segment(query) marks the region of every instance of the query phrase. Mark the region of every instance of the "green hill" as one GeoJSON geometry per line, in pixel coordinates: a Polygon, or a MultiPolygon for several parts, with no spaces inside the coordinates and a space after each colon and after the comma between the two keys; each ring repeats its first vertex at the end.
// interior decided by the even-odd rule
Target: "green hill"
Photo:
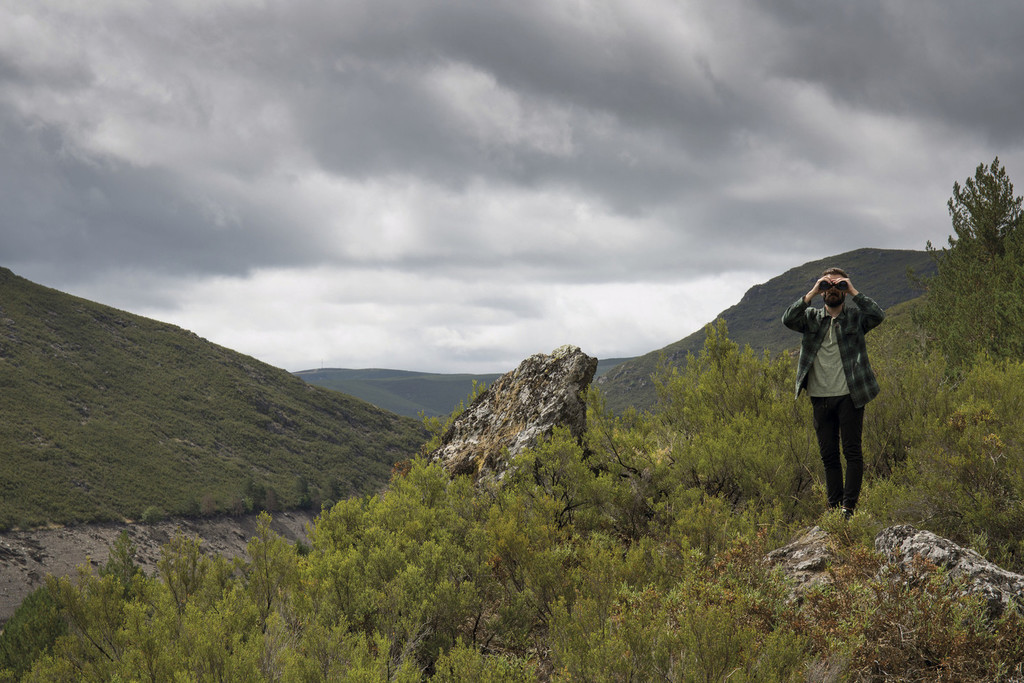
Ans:
{"type": "MultiPolygon", "coordinates": [[[[719,314],[727,324],[730,338],[742,347],[749,344],[756,352],[767,351],[778,353],[798,346],[799,338],[781,324],[781,316],[787,306],[809,290],[825,268],[836,265],[847,271],[858,289],[872,298],[884,309],[923,294],[907,276],[909,268],[920,276],[930,276],[936,272],[935,264],[928,252],[911,250],[890,250],[865,248],[806,263],[749,289],[738,303],[719,314]]],[[[655,388],[651,378],[662,359],[674,365],[684,363],[688,353],[697,354],[704,343],[705,333],[702,329],[661,349],[622,363],[597,380],[597,384],[605,395],[611,409],[621,411],[629,407],[650,408],[656,400],[655,388]]]]}
{"type": "MultiPolygon", "coordinates": [[[[490,385],[502,374],[450,374],[381,369],[328,369],[299,371],[295,374],[309,383],[348,394],[400,415],[416,417],[422,414],[430,417],[447,416],[470,394],[474,382],[490,385]]],[[[599,362],[598,376],[605,372],[628,359],[610,359],[599,362]]]]}
{"type": "Polygon", "coordinates": [[[398,370],[378,369],[367,369],[359,370],[326,368],[328,369],[302,371],[295,374],[306,382],[354,396],[386,410],[402,415],[413,417],[422,414],[433,417],[450,414],[460,401],[464,401],[470,393],[474,381],[489,384],[502,375],[498,374],[440,374],[398,370]]]}
{"type": "Polygon", "coordinates": [[[426,436],[420,422],[380,410],[354,398],[307,384],[287,372],[209,342],[188,331],[39,286],[0,267],[0,528],[132,518],[148,514],[200,514],[308,506],[378,489],[386,481],[393,463],[414,454],[426,436]]]}

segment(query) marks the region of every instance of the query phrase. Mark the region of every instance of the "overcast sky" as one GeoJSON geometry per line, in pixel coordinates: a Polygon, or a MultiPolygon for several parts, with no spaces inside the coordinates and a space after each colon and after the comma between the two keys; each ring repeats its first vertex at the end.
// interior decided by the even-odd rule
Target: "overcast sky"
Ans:
{"type": "Polygon", "coordinates": [[[41,284],[188,328],[201,336],[286,369],[381,367],[443,372],[505,372],[530,355],[570,342],[601,358],[640,355],[683,338],[738,301],[746,289],[802,263],[860,247],[916,248],[944,244],[951,229],[946,204],[954,185],[997,156],[1024,188],[1024,4],[1016,0],[642,0],[4,0],[0,5],[0,265],[41,284]]]}

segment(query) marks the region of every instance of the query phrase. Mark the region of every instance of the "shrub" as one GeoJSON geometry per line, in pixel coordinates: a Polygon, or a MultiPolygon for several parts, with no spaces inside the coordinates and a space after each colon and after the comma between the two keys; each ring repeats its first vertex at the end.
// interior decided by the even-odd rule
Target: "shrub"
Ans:
{"type": "Polygon", "coordinates": [[[156,506],[149,506],[142,512],[141,521],[146,524],[153,524],[161,522],[165,520],[166,516],[162,509],[156,506]]]}
{"type": "Polygon", "coordinates": [[[57,638],[67,632],[66,624],[59,612],[57,603],[48,587],[44,585],[29,594],[6,623],[0,636],[0,679],[3,679],[3,672],[7,672],[13,679],[17,679],[30,669],[32,664],[37,658],[50,651],[57,638]]]}

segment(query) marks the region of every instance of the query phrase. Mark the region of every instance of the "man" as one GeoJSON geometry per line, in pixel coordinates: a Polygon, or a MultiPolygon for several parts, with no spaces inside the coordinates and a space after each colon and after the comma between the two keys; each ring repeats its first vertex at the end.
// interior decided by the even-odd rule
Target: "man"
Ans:
{"type": "Polygon", "coordinates": [[[803,334],[796,379],[796,397],[806,388],[812,404],[815,430],[824,467],[827,499],[830,508],[841,507],[847,517],[852,516],[858,501],[863,475],[862,430],[865,405],[878,394],[880,389],[869,362],[865,342],[865,334],[883,321],[885,314],[873,300],[858,291],[841,268],[828,268],[808,293],[789,306],[781,320],[787,327],[803,334]],[[812,308],[810,303],[819,293],[824,301],[824,309],[812,308]],[[840,443],[846,462],[845,482],[840,456],[840,443]],[[848,294],[857,306],[848,308],[845,301],[848,294]]]}

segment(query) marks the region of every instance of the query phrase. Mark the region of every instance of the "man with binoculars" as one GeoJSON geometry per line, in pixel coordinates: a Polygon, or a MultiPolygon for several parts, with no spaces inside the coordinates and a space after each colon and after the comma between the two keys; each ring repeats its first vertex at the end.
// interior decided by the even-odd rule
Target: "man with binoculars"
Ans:
{"type": "Polygon", "coordinates": [[[841,507],[847,517],[852,515],[859,497],[863,475],[862,438],[864,406],[881,391],[868,360],[864,335],[884,320],[885,314],[873,300],[861,293],[854,287],[845,271],[839,268],[828,268],[809,292],[788,307],[782,319],[783,325],[803,335],[796,379],[796,397],[805,388],[812,402],[814,426],[824,467],[827,501],[830,508],[841,507]],[[810,307],[811,302],[820,293],[825,308],[810,307]],[[840,455],[840,444],[846,461],[845,481],[840,455]],[[846,306],[847,295],[856,306],[846,306]]]}

